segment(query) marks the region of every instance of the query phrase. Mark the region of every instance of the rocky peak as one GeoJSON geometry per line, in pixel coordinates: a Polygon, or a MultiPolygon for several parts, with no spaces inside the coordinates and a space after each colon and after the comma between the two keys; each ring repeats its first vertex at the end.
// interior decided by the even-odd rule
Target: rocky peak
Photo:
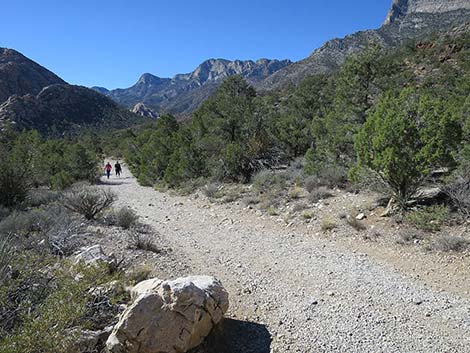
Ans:
{"type": "Polygon", "coordinates": [[[158,114],[156,113],[151,109],[147,107],[144,103],[140,102],[139,101],[130,111],[141,116],[151,118],[158,118],[158,114]]]}
{"type": "Polygon", "coordinates": [[[15,50],[7,48],[0,48],[0,103],[4,102],[12,95],[21,95],[31,94],[36,95],[45,87],[52,84],[64,84],[65,82],[53,73],[23,55],[15,50]]]}
{"type": "Polygon", "coordinates": [[[153,75],[149,73],[144,73],[139,79],[137,83],[137,84],[150,85],[155,84],[159,84],[163,79],[160,78],[160,77],[153,75]]]}
{"type": "Polygon", "coordinates": [[[384,23],[386,25],[393,23],[411,14],[418,14],[423,13],[432,14],[436,14],[460,10],[470,10],[470,0],[393,0],[392,6],[384,23]]]}

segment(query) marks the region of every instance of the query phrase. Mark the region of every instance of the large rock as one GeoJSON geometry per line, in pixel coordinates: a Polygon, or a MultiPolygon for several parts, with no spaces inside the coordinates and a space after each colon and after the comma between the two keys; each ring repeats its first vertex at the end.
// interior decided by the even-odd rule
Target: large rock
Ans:
{"type": "Polygon", "coordinates": [[[164,281],[157,279],[146,280],[136,285],[131,291],[131,295],[134,301],[121,316],[107,341],[107,346],[110,352],[115,353],[178,353],[185,352],[201,344],[205,338],[216,324],[221,321],[229,305],[228,294],[220,282],[212,276],[193,276],[169,281],[164,281]]]}

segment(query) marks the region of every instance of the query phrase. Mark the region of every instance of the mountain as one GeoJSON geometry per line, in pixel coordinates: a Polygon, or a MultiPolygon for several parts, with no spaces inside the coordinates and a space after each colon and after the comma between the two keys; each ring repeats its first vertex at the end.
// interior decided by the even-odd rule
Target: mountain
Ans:
{"type": "Polygon", "coordinates": [[[141,115],[135,114],[125,109],[109,98],[95,91],[85,87],[70,85],[53,73],[13,49],[0,48],[0,129],[6,125],[12,125],[18,130],[34,128],[45,134],[52,134],[58,136],[75,132],[84,127],[91,127],[95,129],[128,127],[136,123],[146,121],[141,115]]]}
{"type": "Polygon", "coordinates": [[[470,0],[394,0],[384,23],[379,29],[362,31],[353,34],[341,39],[334,39],[327,42],[321,47],[314,51],[309,57],[277,71],[258,84],[257,88],[263,90],[270,90],[280,88],[289,84],[297,84],[304,78],[309,75],[328,72],[337,69],[349,55],[358,53],[366,48],[369,44],[374,43],[386,48],[398,47],[413,39],[422,37],[434,32],[448,29],[455,25],[470,21],[470,0]]]}
{"type": "Polygon", "coordinates": [[[236,74],[242,75],[250,83],[257,84],[273,73],[291,64],[290,60],[274,60],[262,59],[255,61],[242,61],[238,60],[232,61],[221,59],[210,59],[199,65],[193,72],[186,74],[179,74],[171,78],[161,78],[148,73],[143,74],[134,86],[124,89],[117,89],[106,92],[103,88],[92,88],[107,95],[117,102],[126,106],[131,107],[138,103],[142,103],[157,112],[171,112],[177,114],[182,114],[190,112],[196,108],[201,102],[212,94],[224,78],[236,74]]]}
{"type": "Polygon", "coordinates": [[[0,106],[0,126],[11,123],[18,130],[33,128],[46,135],[59,136],[77,133],[84,128],[91,128],[98,130],[127,127],[144,121],[141,116],[133,113],[121,107],[115,102],[109,98],[85,87],[63,84],[56,84],[44,87],[38,95],[27,94],[23,96],[13,95],[0,106]]]}
{"type": "Polygon", "coordinates": [[[31,94],[38,94],[43,87],[54,84],[66,84],[63,80],[53,73],[13,49],[4,48],[0,48],[0,104],[14,94],[20,95],[31,94]]]}

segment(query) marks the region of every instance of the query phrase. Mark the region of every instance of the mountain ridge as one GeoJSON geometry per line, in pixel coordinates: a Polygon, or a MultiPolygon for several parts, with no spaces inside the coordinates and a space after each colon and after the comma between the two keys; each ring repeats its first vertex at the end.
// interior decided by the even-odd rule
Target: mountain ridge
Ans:
{"type": "Polygon", "coordinates": [[[386,49],[398,47],[408,41],[428,35],[435,31],[447,30],[453,26],[470,21],[470,0],[394,0],[383,25],[379,28],[361,31],[348,35],[343,38],[336,38],[326,42],[320,47],[312,52],[308,57],[297,62],[272,74],[257,86],[258,90],[266,91],[278,89],[290,84],[298,84],[306,76],[328,72],[338,69],[348,56],[359,53],[372,43],[377,44],[386,49]]]}
{"type": "Polygon", "coordinates": [[[65,84],[66,82],[52,72],[15,50],[8,48],[0,48],[0,103],[4,102],[13,94],[23,95],[28,94],[37,94],[41,91],[43,87],[53,84],[65,84]]]}
{"type": "Polygon", "coordinates": [[[107,95],[116,101],[130,108],[138,103],[143,103],[150,108],[160,113],[168,111],[179,114],[183,114],[193,110],[205,99],[209,97],[224,78],[235,74],[239,74],[252,84],[257,84],[274,72],[293,63],[289,60],[274,60],[263,58],[256,60],[230,60],[217,58],[205,60],[191,72],[183,74],[177,74],[170,78],[162,78],[149,73],[142,74],[135,84],[128,88],[111,90],[106,92],[103,88],[92,87],[98,91],[107,95]],[[178,104],[177,99],[183,99],[185,104],[178,104]]]}

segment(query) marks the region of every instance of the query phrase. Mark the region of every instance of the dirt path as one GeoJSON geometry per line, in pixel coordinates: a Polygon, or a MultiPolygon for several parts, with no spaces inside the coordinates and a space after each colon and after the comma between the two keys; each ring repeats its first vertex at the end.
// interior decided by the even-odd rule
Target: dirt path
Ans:
{"type": "Polygon", "coordinates": [[[324,238],[313,237],[298,229],[292,229],[232,205],[210,205],[201,200],[170,196],[147,187],[140,187],[124,166],[124,178],[104,180],[104,187],[110,187],[119,197],[118,206],[128,206],[135,210],[145,222],[155,227],[171,245],[179,261],[191,269],[191,274],[203,274],[214,275],[222,281],[230,293],[231,305],[229,316],[217,340],[218,349],[207,345],[206,351],[217,352],[404,352],[470,352],[470,301],[455,294],[435,290],[412,278],[404,275],[389,264],[378,261],[363,253],[338,246],[324,238]]]}

